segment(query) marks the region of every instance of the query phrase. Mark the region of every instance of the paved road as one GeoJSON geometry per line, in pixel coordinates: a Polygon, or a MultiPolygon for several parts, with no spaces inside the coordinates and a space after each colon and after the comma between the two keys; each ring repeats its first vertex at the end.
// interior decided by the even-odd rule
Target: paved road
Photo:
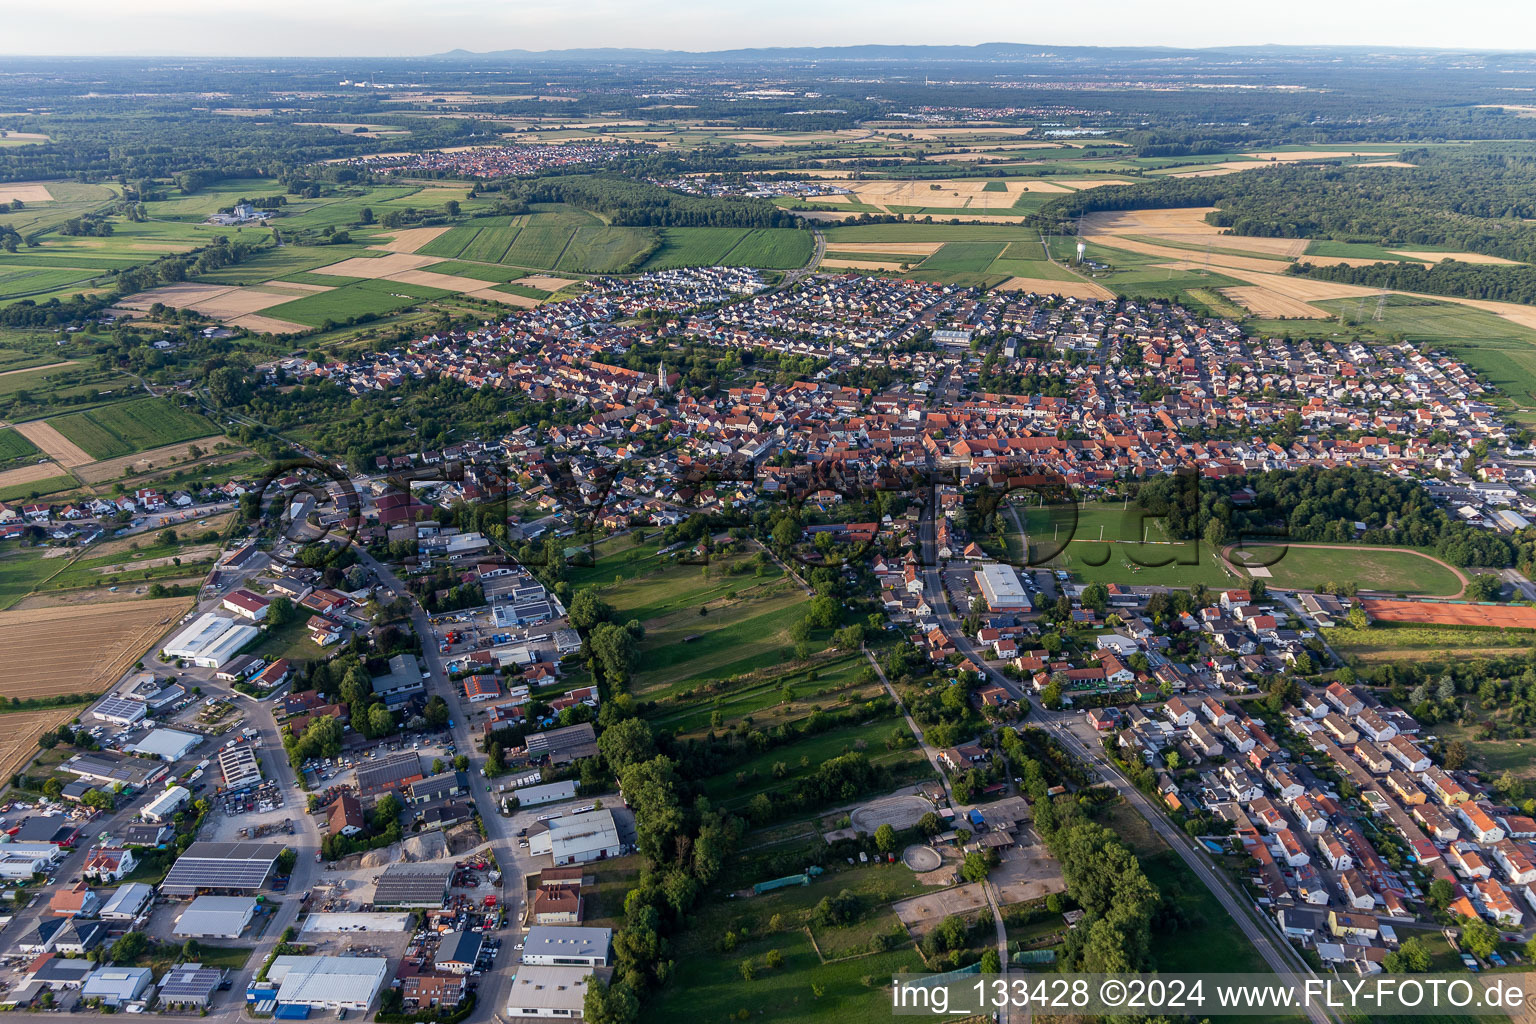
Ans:
{"type": "MultiPolygon", "coordinates": [[[[485,758],[478,751],[469,723],[469,713],[460,703],[449,681],[443,658],[439,653],[432,626],[426,613],[410,594],[404,583],[385,565],[360,546],[356,548],[361,562],[373,570],[384,585],[411,601],[413,626],[422,641],[423,659],[430,674],[426,687],[428,695],[440,695],[448,702],[454,724],[451,731],[457,751],[469,759],[470,791],[484,827],[488,847],[493,851],[503,875],[502,882],[507,919],[517,931],[523,916],[523,897],[527,886],[518,869],[517,847],[509,821],[500,814],[500,805],[489,781],[480,774],[485,758]]],[[[493,972],[480,978],[477,1006],[470,1020],[489,1020],[500,1012],[510,994],[515,958],[509,942],[503,946],[502,959],[493,972]]]]}
{"type": "MultiPolygon", "coordinates": [[[[1071,730],[1072,715],[1055,714],[1037,703],[1029,693],[987,663],[984,653],[963,631],[948,602],[937,566],[932,501],[925,505],[920,531],[924,568],[925,591],[942,628],[960,652],[981,667],[989,680],[1003,686],[1013,697],[1031,706],[1031,720],[1046,727],[1075,755],[1093,767],[1175,852],[1207,887],[1261,955],[1271,971],[1299,986],[1299,976],[1314,974],[1296,952],[1265,923],[1256,920],[1248,898],[1211,864],[1182,830],[1175,828],[1170,820],[1145,797],[1093,743],[1086,743],[1071,730]]],[[[1317,1024],[1324,1024],[1331,1018],[1320,1008],[1313,1007],[1307,1015],[1317,1024]]]]}

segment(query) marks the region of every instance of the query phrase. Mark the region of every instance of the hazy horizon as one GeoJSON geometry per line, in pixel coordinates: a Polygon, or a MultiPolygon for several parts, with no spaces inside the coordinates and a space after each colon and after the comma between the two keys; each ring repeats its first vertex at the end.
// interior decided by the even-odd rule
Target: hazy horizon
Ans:
{"type": "Polygon", "coordinates": [[[215,9],[178,0],[145,0],[130,11],[104,0],[75,0],[67,28],[61,26],[58,9],[40,5],[10,10],[1,50],[15,56],[102,57],[423,57],[458,49],[473,51],[627,48],[703,51],[743,48],[862,45],[973,45],[989,41],[1048,46],[1364,46],[1506,51],[1510,40],[1530,39],[1536,50],[1536,5],[1510,0],[1475,0],[1453,10],[1427,0],[1337,2],[1302,0],[1271,9],[1215,4],[1202,0],[1168,0],[1158,5],[1106,0],[1087,10],[965,0],[947,4],[937,17],[933,5],[912,0],[862,0],[833,6],[788,0],[743,16],[702,0],[590,0],[578,9],[545,0],[446,0],[429,9],[403,0],[336,0],[320,5],[292,0],[234,0],[215,9]]]}

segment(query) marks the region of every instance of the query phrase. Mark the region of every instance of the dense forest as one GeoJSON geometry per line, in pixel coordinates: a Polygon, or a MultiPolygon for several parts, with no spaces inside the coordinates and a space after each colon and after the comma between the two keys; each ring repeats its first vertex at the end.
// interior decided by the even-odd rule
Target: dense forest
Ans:
{"type": "Polygon", "coordinates": [[[615,226],[718,227],[804,227],[803,220],[765,200],[724,199],[684,195],[656,186],[607,175],[568,175],[538,178],[518,185],[526,202],[564,202],[599,214],[615,226]]]}

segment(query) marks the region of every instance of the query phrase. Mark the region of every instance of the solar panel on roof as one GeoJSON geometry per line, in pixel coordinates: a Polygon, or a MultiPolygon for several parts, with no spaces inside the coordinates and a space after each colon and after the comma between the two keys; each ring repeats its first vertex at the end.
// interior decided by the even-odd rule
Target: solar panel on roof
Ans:
{"type": "Polygon", "coordinates": [[[256,889],[262,885],[272,870],[274,862],[283,849],[283,845],[274,843],[225,843],[199,842],[193,844],[172,867],[161,887],[164,892],[175,894],[190,894],[200,889],[256,889]]]}
{"type": "Polygon", "coordinates": [[[413,903],[435,903],[441,901],[452,872],[452,866],[397,864],[386,869],[377,882],[375,890],[374,903],[381,905],[413,903]]]}
{"type": "Polygon", "coordinates": [[[163,980],[160,992],[161,1001],[169,1003],[173,1003],[206,998],[222,981],[222,971],[210,968],[175,970],[168,973],[163,980]]]}

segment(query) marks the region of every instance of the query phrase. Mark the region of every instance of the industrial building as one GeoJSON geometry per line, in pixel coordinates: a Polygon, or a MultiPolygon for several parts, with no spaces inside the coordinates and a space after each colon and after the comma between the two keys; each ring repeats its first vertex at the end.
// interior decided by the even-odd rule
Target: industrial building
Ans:
{"type": "Polygon", "coordinates": [[[142,883],[127,883],[115,890],[102,907],[99,913],[102,920],[115,921],[133,921],[148,906],[154,894],[153,886],[142,883]]]}
{"type": "Polygon", "coordinates": [[[623,848],[612,812],[605,808],[578,813],[536,823],[529,828],[529,853],[535,856],[546,854],[551,856],[555,865],[580,864],[622,855],[623,848]]]}
{"type": "Polygon", "coordinates": [[[549,927],[536,925],[528,930],[522,955],[522,963],[545,966],[575,966],[600,967],[607,966],[613,931],[608,928],[571,926],[549,927]]]}
{"type": "Polygon", "coordinates": [[[520,807],[526,808],[576,798],[576,783],[573,779],[565,781],[522,787],[514,791],[512,796],[516,798],[520,807]]]}
{"type": "Polygon", "coordinates": [[[231,746],[227,746],[219,751],[218,758],[221,773],[225,781],[226,788],[233,790],[240,790],[259,784],[262,778],[260,764],[254,748],[250,743],[238,742],[231,746]]]}
{"type": "Polygon", "coordinates": [[[377,880],[373,902],[374,906],[436,908],[441,906],[447,894],[453,869],[451,864],[416,864],[403,863],[390,865],[377,880]]]}
{"type": "Polygon", "coordinates": [[[99,999],[104,1006],[118,1008],[146,997],[153,989],[153,976],[150,967],[113,966],[100,967],[87,978],[81,988],[80,993],[82,999],[99,999]]]}
{"type": "Polygon", "coordinates": [[[982,566],[977,574],[977,582],[991,612],[1018,612],[1031,610],[1032,606],[1030,596],[1013,567],[1005,564],[991,563],[982,566]]]}
{"type": "Polygon", "coordinates": [[[506,1008],[506,1017],[541,1017],[571,1019],[580,1019],[583,1013],[584,999],[593,970],[588,967],[542,966],[524,964],[515,975],[506,1008]]]}
{"type": "Polygon", "coordinates": [[[252,894],[264,886],[284,848],[282,843],[236,842],[230,843],[194,842],[173,865],[161,886],[162,893],[169,895],[194,896],[204,892],[220,892],[252,894]]]}
{"type": "Polygon", "coordinates": [[[383,698],[388,706],[394,708],[410,700],[413,696],[424,693],[425,688],[420,667],[413,655],[399,654],[389,658],[389,670],[387,674],[372,679],[372,689],[375,694],[383,698]]]}
{"type": "Polygon", "coordinates": [[[355,957],[284,955],[273,959],[267,978],[277,985],[276,998],[278,1006],[304,1006],[311,1009],[364,1011],[370,1006],[388,977],[388,960],[378,957],[355,957]]]}
{"type": "Polygon", "coordinates": [[[257,907],[255,899],[247,897],[200,896],[192,901],[183,912],[173,928],[173,935],[178,938],[215,938],[234,939],[239,937],[250,923],[257,907]]]}
{"type": "Polygon", "coordinates": [[[142,739],[129,748],[132,752],[158,757],[165,762],[174,762],[190,754],[204,739],[201,735],[168,728],[159,728],[152,731],[142,739]]]}
{"type": "Polygon", "coordinates": [[[526,758],[533,763],[565,764],[580,758],[593,756],[598,752],[594,728],[589,722],[530,734],[525,739],[526,758]]]}
{"type": "Polygon", "coordinates": [[[92,709],[91,714],[102,721],[127,728],[143,720],[147,715],[146,705],[142,702],[114,695],[108,696],[92,709]]]}
{"type": "Polygon", "coordinates": [[[202,614],[163,647],[166,658],[183,660],[202,667],[217,669],[237,655],[243,648],[260,635],[260,628],[252,624],[237,622],[231,618],[210,612],[202,614]]]}
{"type": "Polygon", "coordinates": [[[355,769],[359,796],[376,796],[385,792],[399,790],[424,778],[420,757],[412,751],[401,751],[372,761],[355,769]]]}
{"type": "Polygon", "coordinates": [[[109,751],[100,751],[86,754],[76,754],[59,766],[61,770],[102,785],[113,786],[118,784],[135,789],[141,788],[154,777],[162,776],[167,772],[164,767],[149,761],[109,751]]]}
{"type": "Polygon", "coordinates": [[[459,975],[469,974],[475,968],[483,942],[482,933],[465,931],[447,933],[441,938],[434,960],[435,969],[459,975]]]}
{"type": "Polygon", "coordinates": [[[16,880],[29,880],[33,874],[50,870],[64,854],[60,847],[44,843],[14,843],[0,844],[0,878],[16,880]]]}
{"type": "Polygon", "coordinates": [[[187,1008],[205,1008],[211,1002],[213,995],[224,981],[226,972],[221,969],[205,967],[198,963],[179,964],[168,970],[160,982],[159,1002],[162,1007],[187,1008]]]}
{"type": "Polygon", "coordinates": [[[160,823],[168,821],[190,800],[191,794],[187,788],[178,785],[166,789],[142,809],[141,816],[146,820],[153,823],[160,823]]]}

